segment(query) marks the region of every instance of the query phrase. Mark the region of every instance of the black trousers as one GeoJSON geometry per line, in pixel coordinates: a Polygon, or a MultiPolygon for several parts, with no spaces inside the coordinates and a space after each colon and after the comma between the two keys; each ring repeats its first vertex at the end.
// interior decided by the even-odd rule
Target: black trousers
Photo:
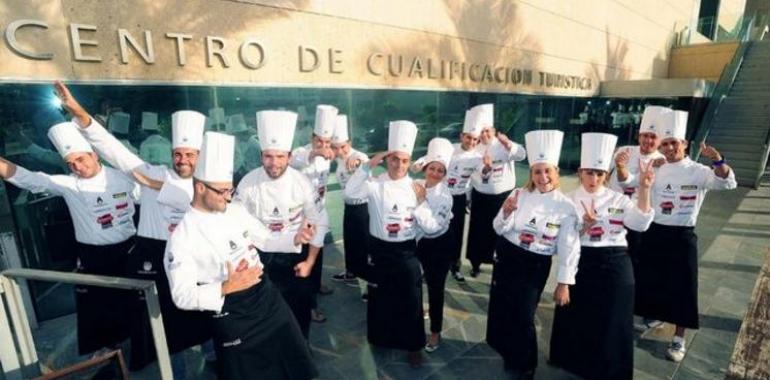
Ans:
{"type": "MultiPolygon", "coordinates": [[[[163,262],[166,241],[140,237],[136,237],[136,244],[127,257],[126,264],[126,277],[154,281],[156,285],[168,346],[170,353],[176,353],[188,348],[201,344],[211,339],[210,317],[208,313],[198,311],[178,309],[171,298],[170,289],[163,262]]],[[[132,371],[137,370],[156,360],[155,348],[147,312],[145,295],[139,292],[133,302],[129,304],[131,321],[131,351],[129,367],[132,371]]]]}
{"type": "Polygon", "coordinates": [[[460,261],[463,242],[467,201],[467,197],[466,194],[454,195],[453,200],[452,212],[453,216],[450,222],[449,232],[453,235],[447,248],[451,255],[451,269],[454,271],[459,271],[461,263],[460,261]]]}
{"type": "Polygon", "coordinates": [[[369,216],[367,203],[356,205],[345,204],[344,208],[343,223],[343,242],[345,253],[345,266],[347,272],[365,280],[369,281],[371,269],[368,263],[368,252],[367,243],[369,236],[368,225],[369,227],[369,216]]]}
{"type": "Polygon", "coordinates": [[[367,309],[367,333],[369,342],[375,346],[412,351],[421,350],[425,343],[425,337],[422,302],[422,285],[419,261],[415,255],[416,245],[414,240],[392,243],[370,237],[369,241],[373,263],[373,282],[369,282],[367,309]]]}
{"type": "Polygon", "coordinates": [[[497,248],[497,253],[491,284],[487,328],[487,343],[502,356],[506,368],[525,372],[533,370],[537,367],[537,359],[538,349],[534,318],[551,266],[551,256],[539,255],[516,246],[504,238],[500,238],[497,248]]]}
{"type": "Polygon", "coordinates": [[[500,208],[511,191],[507,191],[500,194],[486,194],[479,192],[474,189],[472,193],[471,212],[468,242],[466,250],[466,257],[471,263],[474,268],[478,268],[482,263],[492,263],[495,246],[498,237],[493,227],[493,221],[500,208]]]}
{"type": "Polygon", "coordinates": [[[311,283],[312,287],[311,300],[311,308],[313,309],[317,308],[317,297],[320,290],[321,285],[322,281],[323,265],[323,248],[320,248],[310,275],[311,283]]]}
{"type": "MultiPolygon", "coordinates": [[[[75,285],[75,296],[77,315],[78,350],[80,355],[84,355],[105,347],[111,347],[120,343],[129,337],[130,326],[129,309],[128,305],[136,298],[136,291],[80,285],[75,285]]],[[[128,253],[133,247],[135,239],[131,238],[123,242],[111,245],[97,246],[78,243],[78,273],[121,277],[125,277],[125,264],[128,253]]]]}
{"type": "Polygon", "coordinates": [[[643,317],[665,321],[681,327],[693,329],[699,328],[698,300],[698,263],[697,238],[693,227],[668,226],[652,223],[649,229],[642,234],[641,245],[637,258],[636,298],[635,313],[643,317]]]}
{"type": "Polygon", "coordinates": [[[263,277],[262,281],[248,289],[227,295],[221,313],[211,315],[214,344],[217,355],[219,379],[269,379],[306,380],[317,378],[318,372],[312,360],[308,346],[289,308],[278,291],[268,279],[263,277]]]}
{"type": "Polygon", "coordinates": [[[306,244],[303,248],[301,253],[280,253],[264,252],[260,251],[260,258],[264,266],[264,271],[271,281],[279,291],[284,300],[288,305],[297,321],[303,336],[307,339],[309,335],[311,316],[313,289],[314,290],[312,277],[302,278],[296,276],[294,268],[298,263],[306,260],[308,253],[306,244]]]}
{"type": "Polygon", "coordinates": [[[445,293],[445,285],[448,272],[453,262],[452,252],[446,248],[451,245],[453,241],[452,232],[448,231],[441,236],[434,238],[424,238],[419,241],[417,247],[418,257],[422,265],[424,277],[427,284],[430,321],[430,331],[433,333],[441,333],[443,325],[443,312],[445,293]]]}
{"type": "Polygon", "coordinates": [[[576,283],[570,287],[570,305],[556,307],[551,337],[550,352],[550,363],[587,379],[631,379],[633,375],[633,311],[634,279],[630,259],[624,247],[608,247],[596,248],[583,246],[576,276],[576,283]]]}

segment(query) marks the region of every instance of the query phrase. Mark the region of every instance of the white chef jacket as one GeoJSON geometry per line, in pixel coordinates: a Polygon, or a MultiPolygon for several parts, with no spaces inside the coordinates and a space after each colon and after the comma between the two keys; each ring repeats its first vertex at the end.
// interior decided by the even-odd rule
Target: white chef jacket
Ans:
{"type": "Polygon", "coordinates": [[[629,151],[629,160],[626,165],[628,172],[634,176],[638,176],[640,172],[639,163],[641,159],[643,165],[647,165],[651,161],[653,161],[659,158],[666,158],[663,154],[657,151],[654,151],[646,155],[641,153],[639,146],[625,146],[617,149],[613,156],[613,160],[611,164],[611,170],[614,170],[610,180],[610,188],[631,197],[635,202],[636,198],[637,185],[632,186],[628,178],[622,182],[618,181],[614,158],[618,153],[625,151],[629,151]]]}
{"type": "MultiPolygon", "coordinates": [[[[442,235],[448,231],[451,219],[453,217],[452,210],[453,200],[452,195],[447,186],[443,181],[430,188],[426,188],[426,200],[422,203],[427,203],[428,208],[419,208],[414,212],[421,215],[417,216],[419,228],[417,232],[417,240],[424,238],[436,238],[442,235]]],[[[425,187],[425,180],[418,180],[417,182],[425,187]]]]}
{"type": "MultiPolygon", "coordinates": [[[[475,148],[468,151],[464,150],[459,143],[453,144],[454,150],[444,181],[452,195],[460,195],[467,194],[470,188],[471,180],[472,175],[483,168],[483,152],[475,148]]],[[[421,167],[425,164],[425,156],[417,160],[415,164],[421,167]]]]}
{"type": "Polygon", "coordinates": [[[408,175],[398,180],[391,180],[386,172],[375,178],[370,177],[370,165],[362,165],[349,180],[345,189],[345,196],[351,198],[368,198],[369,226],[370,235],[381,240],[391,242],[401,242],[416,239],[419,225],[430,229],[434,228],[430,220],[433,216],[427,201],[418,204],[416,195],[412,186],[413,181],[408,175]]]}
{"type": "Polygon", "coordinates": [[[214,213],[191,208],[186,213],[167,243],[164,258],[164,263],[170,287],[171,296],[174,303],[179,309],[221,312],[223,304],[222,284],[228,277],[226,262],[231,262],[234,271],[243,258],[249,263],[249,267],[262,264],[259,259],[257,249],[268,251],[289,251],[294,249],[293,236],[283,235],[278,239],[270,238],[270,233],[262,223],[254,218],[237,202],[230,203],[224,212],[214,213]]]}
{"type": "Polygon", "coordinates": [[[490,145],[478,144],[476,149],[482,157],[488,152],[492,160],[492,170],[485,174],[479,169],[472,174],[471,179],[473,188],[479,192],[486,194],[499,194],[514,188],[516,184],[514,166],[514,162],[526,159],[526,151],[523,146],[512,142],[512,146],[509,152],[496,137],[490,145]]]}
{"type": "Polygon", "coordinates": [[[593,202],[597,217],[595,224],[579,238],[581,246],[594,247],[627,247],[626,235],[627,231],[624,227],[640,232],[646,231],[652,222],[655,214],[652,208],[646,213],[642,213],[637,204],[622,193],[603,187],[592,194],[588,192],[580,185],[576,190],[568,195],[573,201],[578,214],[579,230],[583,229],[582,222],[585,211],[581,205],[581,201],[587,208],[591,206],[593,202]]]}
{"type": "MultiPolygon", "coordinates": [[[[238,184],[235,199],[241,202],[250,214],[267,226],[270,231],[270,237],[274,239],[296,235],[305,219],[316,226],[316,233],[311,245],[318,247],[323,247],[323,238],[328,228],[328,220],[324,219],[324,212],[320,212],[315,202],[317,192],[306,176],[291,167],[287,167],[283,175],[277,179],[273,179],[260,167],[248,173],[238,184]]],[[[279,251],[300,253],[302,248],[298,246],[288,251],[279,251]]]]}
{"type": "MultiPolygon", "coordinates": [[[[342,190],[344,190],[350,177],[355,173],[355,169],[352,171],[348,171],[346,165],[346,161],[351,158],[361,160],[361,166],[368,164],[369,159],[367,155],[361,152],[351,148],[347,157],[343,158],[336,158],[337,168],[335,174],[342,190]]],[[[345,196],[343,191],[343,197],[346,204],[356,205],[366,203],[368,199],[364,198],[360,199],[349,198],[345,196]]]]}
{"type": "Polygon", "coordinates": [[[80,128],[81,132],[88,141],[105,160],[131,177],[131,171],[136,170],[151,179],[164,182],[164,186],[160,191],[145,187],[142,189],[140,202],[142,206],[140,210],[140,217],[137,235],[142,237],[159,240],[166,240],[189,208],[193,195],[193,187],[192,178],[180,178],[174,170],[164,165],[152,165],[145,162],[135,154],[131,152],[93,118],[89,128],[80,128]]]}
{"type": "Polygon", "coordinates": [[[312,143],[305,146],[296,148],[291,155],[290,165],[297,170],[306,175],[311,184],[315,190],[315,197],[314,201],[321,217],[322,222],[318,225],[315,237],[311,243],[315,246],[322,247],[325,235],[329,232],[328,212],[325,208],[325,198],[331,165],[331,161],[319,156],[315,156],[311,161],[310,154],[312,151],[312,143]]]}
{"type": "Polygon", "coordinates": [[[132,217],[135,211],[134,201],[139,198],[140,189],[133,181],[117,170],[103,166],[95,176],[87,179],[78,177],[74,174],[66,175],[50,175],[39,172],[31,172],[17,165],[15,174],[6,180],[17,186],[35,193],[46,192],[63,197],[69,209],[73,222],[76,241],[84,244],[95,245],[108,245],[120,243],[132,237],[136,232],[132,217]]]}
{"type": "Polygon", "coordinates": [[[510,198],[518,192],[518,208],[505,219],[502,207],[492,222],[496,232],[515,245],[534,253],[544,255],[557,255],[557,282],[567,284],[575,284],[580,245],[577,227],[577,211],[571,199],[566,196],[558,190],[554,190],[547,193],[541,193],[537,190],[530,192],[525,189],[516,189],[511,194],[510,198]]]}
{"type": "MultiPolygon", "coordinates": [[[[655,212],[654,223],[671,226],[683,226],[692,227],[696,225],[699,212],[708,190],[727,190],[737,188],[737,183],[732,169],[724,179],[717,176],[711,168],[702,164],[692,161],[688,156],[675,163],[667,163],[656,169],[655,180],[651,190],[651,205],[655,212]]],[[[637,177],[632,177],[629,182],[633,185],[639,182],[637,177]]]]}

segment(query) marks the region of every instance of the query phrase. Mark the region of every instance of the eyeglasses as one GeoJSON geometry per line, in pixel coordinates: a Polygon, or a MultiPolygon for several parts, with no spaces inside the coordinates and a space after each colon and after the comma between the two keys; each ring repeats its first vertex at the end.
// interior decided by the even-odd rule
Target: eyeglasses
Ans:
{"type": "Polygon", "coordinates": [[[234,194],[235,190],[234,188],[223,189],[219,189],[212,186],[206,183],[201,181],[202,184],[208,189],[216,193],[220,196],[224,197],[227,196],[231,196],[234,194]]]}
{"type": "Polygon", "coordinates": [[[606,175],[606,172],[601,170],[589,169],[583,169],[583,172],[587,175],[595,175],[599,177],[606,175]]]}

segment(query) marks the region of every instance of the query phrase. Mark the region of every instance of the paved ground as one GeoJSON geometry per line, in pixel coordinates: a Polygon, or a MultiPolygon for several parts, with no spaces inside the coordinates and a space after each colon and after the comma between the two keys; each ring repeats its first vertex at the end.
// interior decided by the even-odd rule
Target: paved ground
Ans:
{"type": "MultiPolygon", "coordinates": [[[[688,355],[679,365],[665,360],[664,353],[673,331],[670,325],[637,338],[635,349],[635,379],[714,379],[723,377],[756,277],[770,246],[770,183],[766,183],[758,190],[740,189],[729,192],[713,192],[708,195],[701,214],[698,228],[700,255],[699,293],[702,329],[688,333],[688,355]]],[[[325,280],[336,289],[333,295],[319,297],[320,305],[330,318],[326,323],[312,325],[311,344],[322,379],[493,379],[504,378],[501,358],[484,343],[491,266],[484,266],[480,277],[461,285],[448,278],[444,339],[439,350],[426,356],[425,366],[417,371],[408,367],[405,353],[371,347],[366,341],[366,304],[360,301],[360,288],[330,282],[330,276],[340,271],[343,263],[340,244],[331,243],[326,247],[325,280]]],[[[74,317],[68,316],[44,324],[35,334],[41,360],[56,366],[74,361],[74,317]]],[[[536,320],[540,350],[536,379],[571,379],[570,375],[547,364],[546,356],[553,314],[552,292],[555,280],[552,274],[541,301],[536,320]]],[[[191,349],[185,355],[192,376],[199,379],[215,378],[211,368],[205,365],[197,351],[191,349]]],[[[158,377],[154,368],[148,368],[132,377],[150,379],[158,377]]],[[[338,194],[330,192],[332,213],[339,212],[338,194]]],[[[563,178],[565,190],[575,188],[575,177],[563,178]]],[[[334,236],[339,237],[339,227],[333,227],[334,236]]]]}

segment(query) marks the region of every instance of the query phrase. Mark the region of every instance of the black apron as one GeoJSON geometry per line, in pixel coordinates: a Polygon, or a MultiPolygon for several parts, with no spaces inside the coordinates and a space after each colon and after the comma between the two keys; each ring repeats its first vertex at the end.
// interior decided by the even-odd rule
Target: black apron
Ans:
{"type": "MultiPolygon", "coordinates": [[[[126,276],[131,278],[154,281],[158,292],[158,299],[162,315],[169,352],[173,354],[193,346],[199,345],[211,339],[210,322],[209,314],[201,311],[191,311],[178,309],[173,303],[163,261],[166,241],[141,237],[137,237],[135,247],[127,257],[127,263],[126,276]]],[[[132,319],[131,330],[131,352],[129,367],[132,371],[137,370],[156,360],[156,353],[150,325],[147,314],[145,295],[141,291],[134,300],[130,314],[132,319]]]]}
{"type": "Polygon", "coordinates": [[[445,233],[435,238],[423,238],[419,240],[417,247],[418,257],[423,269],[424,276],[428,291],[428,298],[430,321],[430,331],[433,333],[441,333],[443,325],[443,313],[445,290],[445,284],[447,275],[451,266],[454,262],[453,252],[448,247],[452,245],[454,241],[453,232],[450,230],[445,233]]]}
{"type": "Polygon", "coordinates": [[[211,315],[213,337],[220,379],[237,379],[304,380],[316,378],[318,373],[310,354],[308,346],[289,308],[269,279],[264,276],[261,282],[243,291],[226,295],[221,313],[211,315]]]}
{"type": "Polygon", "coordinates": [[[396,243],[387,242],[370,236],[369,241],[373,264],[373,277],[374,283],[370,283],[368,289],[369,298],[367,304],[367,323],[368,341],[373,345],[388,348],[416,351],[421,350],[426,341],[424,326],[422,300],[422,283],[419,262],[415,254],[416,246],[414,239],[396,243]]]}
{"type": "Polygon", "coordinates": [[[587,379],[633,379],[633,315],[634,279],[630,260],[625,247],[604,247],[598,248],[582,246],[575,283],[570,288],[570,304],[560,307],[556,307],[550,343],[550,363],[587,379]]]}
{"type": "Polygon", "coordinates": [[[474,189],[472,191],[470,224],[468,238],[468,244],[466,250],[466,257],[474,267],[478,267],[481,263],[493,263],[493,254],[498,236],[494,230],[493,225],[493,221],[510,191],[506,191],[500,194],[486,194],[479,192],[474,189]]]}
{"type": "Polygon", "coordinates": [[[317,297],[320,290],[321,285],[322,281],[323,261],[323,248],[320,248],[318,253],[313,267],[311,271],[310,277],[312,289],[311,290],[311,309],[317,309],[317,297]]]}
{"type": "Polygon", "coordinates": [[[637,256],[636,300],[635,313],[644,317],[669,322],[681,327],[693,329],[699,328],[698,304],[698,269],[697,238],[693,227],[669,226],[653,223],[642,236],[641,247],[637,256]]]}
{"type": "Polygon", "coordinates": [[[452,232],[452,238],[448,247],[452,260],[452,269],[456,271],[460,269],[460,258],[462,249],[465,221],[467,198],[466,194],[462,194],[460,195],[453,195],[453,199],[452,212],[453,216],[450,222],[449,232],[452,232]]]}
{"type": "Polygon", "coordinates": [[[486,337],[488,344],[503,357],[505,368],[524,372],[533,371],[537,366],[537,356],[538,352],[534,316],[550,271],[552,256],[540,255],[520,248],[504,238],[500,238],[497,247],[497,253],[491,283],[486,337]]]}
{"type": "Polygon", "coordinates": [[[356,205],[345,204],[344,208],[343,223],[343,239],[346,271],[353,274],[358,277],[368,281],[370,277],[369,272],[367,241],[369,237],[369,217],[367,203],[356,205]]]}
{"type": "MultiPolygon", "coordinates": [[[[126,307],[135,296],[135,291],[82,285],[74,286],[77,315],[78,354],[84,355],[106,347],[113,347],[129,337],[129,319],[126,307]]],[[[125,241],[117,244],[99,246],[77,243],[79,265],[77,269],[77,273],[121,277],[125,277],[124,271],[126,258],[134,243],[133,237],[125,241]]]]}
{"type": "Polygon", "coordinates": [[[307,249],[307,245],[304,245],[301,253],[280,253],[259,251],[261,260],[264,265],[264,271],[269,277],[273,285],[277,288],[284,300],[288,305],[297,321],[303,336],[307,339],[309,335],[311,316],[313,289],[312,275],[306,278],[296,277],[294,268],[297,264],[307,259],[308,255],[307,249]]]}

